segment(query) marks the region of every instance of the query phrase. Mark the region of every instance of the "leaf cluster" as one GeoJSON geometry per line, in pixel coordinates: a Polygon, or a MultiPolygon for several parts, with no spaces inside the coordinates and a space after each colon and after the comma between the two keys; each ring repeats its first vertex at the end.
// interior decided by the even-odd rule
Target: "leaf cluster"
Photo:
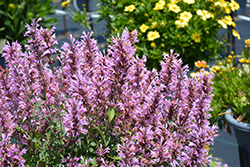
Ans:
{"type": "MultiPolygon", "coordinates": [[[[221,42],[224,37],[224,33],[218,33],[222,28],[218,21],[223,18],[226,13],[225,9],[219,6],[215,6],[216,1],[210,1],[196,0],[194,4],[188,4],[183,1],[166,0],[163,10],[153,10],[158,1],[146,0],[124,0],[118,0],[114,1],[110,0],[99,0],[99,8],[97,12],[101,15],[98,21],[105,20],[106,22],[106,28],[108,29],[107,36],[122,32],[123,28],[127,27],[129,31],[138,30],[139,34],[138,38],[141,42],[136,45],[137,49],[137,53],[139,56],[146,55],[148,59],[147,66],[152,69],[154,67],[159,69],[159,63],[162,59],[161,53],[164,52],[168,53],[170,49],[173,49],[181,55],[183,61],[192,68],[195,61],[200,60],[204,60],[209,61],[222,52],[225,48],[225,44],[221,42]],[[182,28],[177,28],[175,21],[180,19],[180,13],[189,11],[193,17],[189,20],[188,25],[182,28]],[[196,13],[198,9],[205,10],[213,14],[213,18],[208,18],[204,20],[196,13]],[[161,37],[150,42],[147,36],[149,31],[158,31],[161,37]],[[174,12],[170,10],[168,4],[174,3],[180,7],[180,11],[178,12],[174,12]],[[191,35],[195,33],[200,34],[201,42],[195,42],[191,35]],[[145,32],[139,31],[143,23],[150,28],[145,32]],[[125,8],[130,5],[134,5],[135,9],[131,12],[125,10],[125,8]],[[151,26],[156,22],[158,26],[151,26]]],[[[76,21],[79,16],[77,13],[74,18],[76,21]]],[[[228,3],[226,7],[229,7],[228,3]]],[[[106,40],[110,42],[110,39],[106,40]]]]}
{"type": "Polygon", "coordinates": [[[31,23],[31,19],[38,18],[43,18],[43,21],[40,23],[46,28],[51,28],[57,21],[57,19],[48,17],[48,15],[54,14],[55,12],[55,7],[52,7],[51,4],[54,0],[2,0],[0,3],[0,17],[2,20],[0,24],[0,39],[6,39],[9,41],[14,41],[18,40],[18,41],[23,44],[28,41],[27,40],[23,33],[26,29],[25,27],[26,25],[31,23]]]}
{"type": "Polygon", "coordinates": [[[211,120],[212,123],[218,124],[220,128],[228,126],[225,121],[224,116],[225,112],[228,108],[232,108],[235,113],[234,114],[235,119],[248,123],[250,123],[250,73],[249,48],[245,47],[242,55],[230,55],[224,59],[220,59],[216,60],[216,64],[209,69],[215,73],[213,80],[213,86],[212,84],[214,96],[211,104],[213,108],[211,120]]]}

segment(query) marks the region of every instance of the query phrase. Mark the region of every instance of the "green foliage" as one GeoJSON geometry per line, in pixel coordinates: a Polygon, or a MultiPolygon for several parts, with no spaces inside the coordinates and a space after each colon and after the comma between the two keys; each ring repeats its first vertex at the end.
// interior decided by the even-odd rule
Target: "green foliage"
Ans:
{"type": "Polygon", "coordinates": [[[225,112],[228,108],[232,108],[235,112],[234,115],[238,120],[243,122],[250,123],[250,61],[249,57],[250,49],[250,45],[246,45],[244,49],[243,55],[239,55],[235,56],[233,53],[223,60],[216,60],[217,64],[213,66],[210,70],[215,74],[213,80],[213,90],[214,96],[211,104],[213,108],[211,122],[218,124],[220,128],[227,127],[224,117],[225,112]],[[236,61],[239,60],[239,63],[236,61]]]}
{"type": "Polygon", "coordinates": [[[55,7],[52,7],[51,4],[54,0],[4,0],[0,2],[0,17],[2,21],[0,23],[0,39],[6,39],[9,41],[14,41],[18,40],[21,43],[25,43],[26,38],[25,38],[23,33],[26,29],[25,27],[26,25],[31,23],[31,19],[34,18],[39,18],[41,17],[43,21],[40,24],[46,28],[51,28],[58,21],[56,20],[58,19],[46,17],[49,15],[54,14],[55,10],[55,7]]]}
{"type": "MultiPolygon", "coordinates": [[[[220,36],[218,32],[222,27],[227,28],[227,26],[236,26],[229,15],[225,18],[224,16],[231,13],[231,11],[238,10],[230,6],[236,1],[229,2],[223,1],[211,1],[197,0],[192,2],[192,0],[179,1],[175,0],[125,0],[99,0],[99,11],[100,17],[98,21],[103,20],[107,22],[108,35],[115,35],[118,31],[120,35],[125,26],[130,31],[136,29],[139,33],[138,39],[140,40],[140,43],[136,45],[138,55],[141,56],[145,54],[148,59],[147,65],[150,69],[154,67],[159,68],[159,63],[162,58],[162,52],[168,53],[170,49],[173,49],[181,55],[182,60],[192,68],[195,61],[202,59],[208,61],[218,55],[225,49],[225,45],[221,42],[223,38],[223,34],[220,36]],[[160,37],[149,41],[149,31],[158,32],[160,37]],[[190,19],[182,18],[181,13],[188,12],[192,15],[190,19]],[[178,27],[178,21],[182,19],[186,22],[185,26],[178,27]],[[203,17],[198,14],[198,10],[209,12],[203,17]],[[173,5],[176,5],[174,9],[173,5]]],[[[76,20],[80,17],[77,13],[74,18],[76,20]]],[[[83,22],[80,18],[78,22],[83,22]]],[[[111,39],[107,39],[109,43],[111,39]]]]}

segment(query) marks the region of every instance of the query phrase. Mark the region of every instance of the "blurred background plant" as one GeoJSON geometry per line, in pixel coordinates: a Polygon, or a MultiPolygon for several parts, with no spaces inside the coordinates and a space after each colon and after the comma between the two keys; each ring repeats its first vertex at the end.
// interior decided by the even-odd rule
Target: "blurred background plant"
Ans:
{"type": "MultiPolygon", "coordinates": [[[[209,121],[213,124],[218,124],[220,129],[227,128],[228,133],[231,133],[230,127],[229,127],[224,118],[225,111],[229,108],[232,108],[235,113],[234,117],[238,120],[246,123],[250,123],[250,62],[250,38],[244,41],[246,45],[242,51],[242,55],[237,55],[233,52],[224,59],[217,59],[215,64],[209,69],[209,71],[214,73],[213,86],[212,84],[214,96],[211,105],[213,107],[213,111],[211,113],[212,116],[209,121]]],[[[203,68],[207,68],[207,72],[209,67],[205,61],[198,61],[194,64],[198,69],[203,68]]],[[[195,76],[197,73],[191,73],[191,76],[195,76]]]]}
{"type": "Polygon", "coordinates": [[[26,42],[26,37],[24,37],[24,31],[26,30],[25,26],[31,23],[31,19],[34,18],[42,18],[42,20],[41,25],[46,28],[51,28],[56,23],[58,19],[49,17],[47,16],[55,13],[55,8],[57,7],[52,7],[51,4],[54,0],[1,0],[0,3],[0,17],[2,21],[0,23],[0,40],[3,41],[14,41],[18,40],[22,44],[26,42]]]}
{"type": "MultiPolygon", "coordinates": [[[[144,54],[147,56],[148,60],[147,66],[151,68],[155,67],[159,69],[159,63],[162,58],[162,52],[167,52],[172,48],[181,55],[183,61],[188,64],[192,69],[195,61],[202,59],[208,61],[224,51],[227,44],[223,43],[224,38],[223,33],[218,33],[222,28],[226,29],[230,26],[236,26],[231,14],[233,12],[240,8],[239,4],[233,0],[229,2],[222,0],[205,1],[201,0],[161,0],[157,1],[153,0],[99,0],[99,11],[100,17],[98,21],[105,20],[108,30],[106,35],[110,36],[116,34],[117,32],[121,34],[124,27],[127,27],[129,31],[138,30],[140,43],[136,45],[138,55],[141,56],[144,54]]],[[[74,16],[75,21],[80,17],[79,22],[82,22],[83,18],[80,12],[74,16]]],[[[240,38],[238,31],[234,31],[233,35],[234,35],[240,38]]]]}

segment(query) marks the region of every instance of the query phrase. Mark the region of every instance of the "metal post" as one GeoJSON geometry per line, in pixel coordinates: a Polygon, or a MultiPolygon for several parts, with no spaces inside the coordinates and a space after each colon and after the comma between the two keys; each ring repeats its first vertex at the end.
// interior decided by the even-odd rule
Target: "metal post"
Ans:
{"type": "MultiPolygon", "coordinates": [[[[67,26],[66,15],[63,15],[64,29],[65,30],[64,33],[65,35],[67,32],[67,26]]],[[[63,8],[63,11],[65,11],[65,8],[63,8]]]]}

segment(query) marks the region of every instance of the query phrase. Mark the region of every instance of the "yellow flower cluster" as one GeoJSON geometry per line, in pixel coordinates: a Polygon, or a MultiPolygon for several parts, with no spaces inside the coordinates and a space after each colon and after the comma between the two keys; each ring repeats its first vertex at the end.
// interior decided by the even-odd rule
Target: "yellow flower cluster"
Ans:
{"type": "Polygon", "coordinates": [[[129,12],[127,11],[132,12],[135,10],[135,7],[136,9],[135,5],[131,4],[133,5],[126,6],[124,10],[125,12],[129,12]]]}
{"type": "Polygon", "coordinates": [[[153,10],[158,11],[159,10],[163,10],[165,5],[165,0],[158,0],[160,1],[156,3],[154,8],[153,9],[153,10]]]}
{"type": "Polygon", "coordinates": [[[167,6],[167,9],[168,7],[169,11],[174,11],[172,12],[178,13],[182,10],[180,8],[177,4],[173,3],[169,3],[167,6]]]}
{"type": "Polygon", "coordinates": [[[213,18],[215,16],[211,13],[210,13],[206,10],[204,10],[198,9],[196,13],[198,13],[196,14],[202,17],[202,20],[205,20],[209,18],[213,18]]]}
{"type": "Polygon", "coordinates": [[[185,11],[180,14],[180,19],[175,21],[175,23],[177,27],[178,28],[182,28],[188,26],[188,23],[191,18],[192,18],[192,14],[189,12],[185,11]]]}
{"type": "Polygon", "coordinates": [[[229,15],[225,16],[223,16],[225,17],[219,20],[218,21],[219,24],[225,29],[227,29],[227,25],[230,25],[228,26],[232,25],[234,28],[236,25],[234,21],[233,23],[232,17],[229,15]]]}
{"type": "MultiPolygon", "coordinates": [[[[202,73],[203,71],[201,68],[200,72],[195,72],[190,73],[190,76],[194,78],[195,76],[196,78],[198,74],[199,75],[201,71],[202,73]]],[[[211,72],[205,71],[205,74],[207,77],[210,73],[211,72]]]]}
{"type": "Polygon", "coordinates": [[[250,64],[250,60],[248,59],[243,58],[239,59],[239,62],[243,64],[244,63],[250,64]]]}

